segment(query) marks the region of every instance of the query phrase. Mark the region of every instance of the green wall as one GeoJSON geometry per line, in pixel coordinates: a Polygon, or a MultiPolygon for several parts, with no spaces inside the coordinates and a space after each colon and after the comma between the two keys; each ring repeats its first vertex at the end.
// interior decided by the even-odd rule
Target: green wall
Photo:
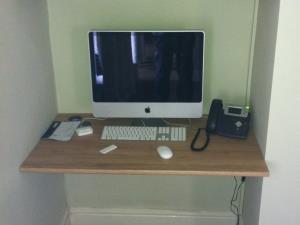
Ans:
{"type": "Polygon", "coordinates": [[[245,99],[251,44],[253,19],[256,0],[90,0],[86,1],[78,0],[48,0],[49,13],[50,35],[57,92],[58,112],[91,112],[90,80],[87,32],[92,29],[174,29],[203,29],[206,33],[205,74],[204,100],[205,110],[207,113],[212,98],[221,97],[226,103],[245,104],[245,99]]]}
{"type": "Polygon", "coordinates": [[[66,181],[66,188],[68,203],[71,208],[89,208],[112,209],[151,209],[172,210],[218,212],[225,212],[229,211],[229,206],[233,191],[234,185],[234,179],[231,177],[217,177],[177,176],[159,176],[121,175],[68,175],[65,177],[66,181]]]}
{"type": "MultiPolygon", "coordinates": [[[[245,98],[251,49],[252,27],[255,20],[254,16],[257,0],[87,0],[48,0],[50,32],[59,112],[91,112],[89,72],[89,64],[87,32],[92,29],[202,29],[206,31],[205,73],[205,86],[204,91],[205,109],[207,113],[211,98],[219,97],[230,103],[241,104],[245,103],[245,98]]],[[[119,208],[127,207],[132,208],[183,209],[188,210],[227,211],[233,189],[233,179],[229,177],[191,177],[133,176],[85,175],[66,175],[66,189],[69,206],[74,207],[119,208]]]]}

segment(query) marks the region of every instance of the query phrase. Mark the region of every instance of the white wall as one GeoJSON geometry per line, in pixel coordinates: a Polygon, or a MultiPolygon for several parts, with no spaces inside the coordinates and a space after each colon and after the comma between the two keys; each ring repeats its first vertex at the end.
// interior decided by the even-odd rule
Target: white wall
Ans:
{"type": "Polygon", "coordinates": [[[300,18],[299,14],[300,4],[299,0],[284,0],[280,1],[265,0],[261,0],[260,5],[263,9],[262,17],[259,19],[263,25],[264,29],[260,30],[256,43],[260,48],[255,55],[257,61],[262,61],[254,65],[258,74],[254,74],[256,81],[252,83],[257,86],[252,93],[253,101],[257,110],[263,114],[256,114],[256,118],[259,117],[256,121],[256,127],[258,138],[263,150],[265,150],[265,158],[268,163],[270,171],[270,177],[264,179],[262,187],[260,179],[252,180],[247,184],[245,195],[245,225],[280,225],[285,224],[294,225],[299,224],[300,192],[300,165],[299,161],[300,157],[300,144],[299,140],[300,134],[300,120],[298,116],[298,112],[300,108],[300,90],[299,86],[300,80],[300,65],[299,60],[300,48],[299,44],[300,36],[300,18]],[[272,39],[272,34],[276,25],[276,16],[278,9],[279,5],[278,24],[277,34],[272,39]],[[272,56],[274,56],[275,51],[274,66],[272,66],[272,56]],[[272,46],[273,41],[276,36],[276,45],[272,46]],[[260,210],[258,208],[261,201],[260,210]]]}
{"type": "Polygon", "coordinates": [[[44,131],[56,114],[56,106],[54,82],[49,42],[47,14],[47,5],[45,0],[1,0],[0,15],[0,128],[0,225],[56,225],[60,224],[66,208],[63,175],[54,175],[19,173],[19,166],[35,145],[44,131]]]}
{"type": "Polygon", "coordinates": [[[253,124],[256,136],[262,150],[265,153],[268,125],[268,121],[270,101],[273,75],[274,58],[277,35],[277,25],[280,0],[260,0],[257,18],[255,45],[253,64],[251,90],[251,99],[252,109],[254,116],[253,124]]]}
{"type": "MultiPolygon", "coordinates": [[[[274,60],[275,49],[277,34],[277,26],[279,6],[279,0],[260,0],[259,5],[257,19],[256,33],[254,53],[252,73],[253,71],[251,86],[251,100],[253,121],[253,125],[257,140],[264,155],[266,150],[266,146],[268,131],[270,100],[272,87],[274,60]]],[[[244,198],[244,225],[254,225],[258,224],[260,208],[262,182],[262,178],[247,178],[245,187],[244,198]]]]}
{"type": "Polygon", "coordinates": [[[268,133],[266,149],[266,160],[268,161],[271,174],[270,178],[265,179],[263,183],[262,192],[260,216],[260,225],[280,225],[284,224],[295,225],[299,225],[300,191],[300,144],[299,140],[300,136],[300,121],[299,117],[300,103],[300,61],[299,63],[300,47],[299,43],[300,37],[300,17],[299,13],[300,5],[300,1],[296,0],[282,0],[280,4],[276,49],[271,97],[268,133]]]}

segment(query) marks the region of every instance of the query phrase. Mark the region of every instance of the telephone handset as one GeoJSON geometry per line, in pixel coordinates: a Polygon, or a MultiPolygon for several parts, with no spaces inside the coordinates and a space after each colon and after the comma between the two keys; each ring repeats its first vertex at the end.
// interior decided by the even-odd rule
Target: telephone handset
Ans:
{"type": "Polygon", "coordinates": [[[207,121],[206,130],[207,133],[214,133],[216,132],[218,120],[219,116],[223,109],[223,105],[222,100],[218,99],[214,99],[211,104],[211,105],[207,121]]]}
{"type": "Polygon", "coordinates": [[[195,143],[198,138],[201,128],[198,129],[194,138],[191,144],[191,149],[194,151],[203,151],[208,146],[210,139],[210,134],[216,133],[219,135],[232,138],[244,139],[247,138],[248,133],[249,129],[250,119],[250,114],[248,108],[244,107],[236,106],[227,106],[223,107],[222,100],[218,99],[214,99],[211,104],[211,105],[207,121],[206,130],[206,140],[203,146],[199,148],[195,148],[195,143]]]}
{"type": "Polygon", "coordinates": [[[196,140],[197,140],[201,130],[201,128],[198,129],[194,138],[191,144],[191,149],[194,151],[201,151],[205,150],[209,143],[210,139],[210,134],[215,133],[217,128],[218,118],[220,114],[223,109],[223,105],[222,100],[218,99],[214,99],[211,104],[211,105],[207,121],[206,129],[206,140],[203,146],[199,148],[196,148],[195,145],[196,140]]]}

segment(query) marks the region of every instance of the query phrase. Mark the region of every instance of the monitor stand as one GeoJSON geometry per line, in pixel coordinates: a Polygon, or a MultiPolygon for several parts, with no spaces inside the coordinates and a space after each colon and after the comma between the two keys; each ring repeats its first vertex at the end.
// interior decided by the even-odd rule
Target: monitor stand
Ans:
{"type": "Polygon", "coordinates": [[[155,127],[164,127],[168,126],[164,121],[163,119],[155,118],[134,118],[136,119],[132,119],[131,124],[131,126],[138,126],[155,127]]]}

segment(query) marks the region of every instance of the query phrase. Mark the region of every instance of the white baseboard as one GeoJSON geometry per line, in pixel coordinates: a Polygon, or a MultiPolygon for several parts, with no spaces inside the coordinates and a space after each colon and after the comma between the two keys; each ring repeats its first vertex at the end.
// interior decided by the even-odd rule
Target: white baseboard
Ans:
{"type": "Polygon", "coordinates": [[[230,212],[189,212],[170,210],[162,210],[128,209],[101,209],[79,208],[72,208],[70,211],[70,219],[72,225],[183,225],[234,225],[236,222],[236,217],[230,212]]]}

